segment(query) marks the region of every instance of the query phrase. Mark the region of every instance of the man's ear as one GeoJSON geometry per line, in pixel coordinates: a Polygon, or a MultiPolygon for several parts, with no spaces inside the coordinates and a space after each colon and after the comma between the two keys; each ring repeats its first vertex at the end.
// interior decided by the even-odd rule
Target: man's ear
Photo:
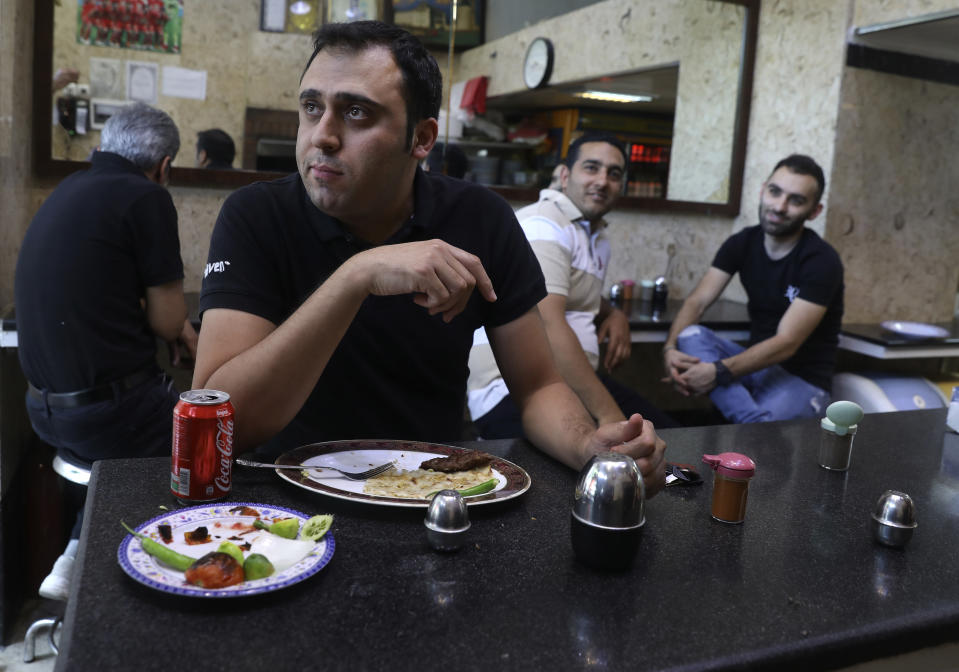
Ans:
{"type": "Polygon", "coordinates": [[[438,123],[436,119],[432,118],[428,118],[417,123],[412,141],[411,155],[419,161],[425,159],[429,154],[438,137],[438,123]]]}
{"type": "Polygon", "coordinates": [[[810,221],[814,219],[821,213],[823,209],[823,205],[821,200],[814,208],[806,218],[806,221],[810,221]]]}
{"type": "Polygon", "coordinates": [[[568,166],[564,164],[561,164],[560,171],[559,173],[561,190],[565,192],[569,178],[570,170],[568,166]]]}
{"type": "Polygon", "coordinates": [[[169,179],[169,172],[171,167],[172,159],[170,156],[165,156],[154,168],[146,173],[148,179],[162,186],[166,185],[169,179]]]}

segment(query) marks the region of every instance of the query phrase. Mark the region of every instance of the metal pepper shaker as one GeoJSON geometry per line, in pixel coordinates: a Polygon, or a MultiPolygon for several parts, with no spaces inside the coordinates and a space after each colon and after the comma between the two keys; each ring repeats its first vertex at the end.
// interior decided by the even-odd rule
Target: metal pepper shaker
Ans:
{"type": "Polygon", "coordinates": [[[654,311],[664,312],[666,309],[668,294],[668,285],[664,276],[659,276],[654,283],[652,306],[654,311]]]}

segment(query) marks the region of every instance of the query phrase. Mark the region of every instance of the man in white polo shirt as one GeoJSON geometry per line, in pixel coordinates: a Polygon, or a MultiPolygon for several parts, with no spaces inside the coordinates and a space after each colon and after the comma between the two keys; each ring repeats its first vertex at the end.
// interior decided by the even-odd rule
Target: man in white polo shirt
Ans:
{"type": "MultiPolygon", "coordinates": [[[[598,424],[622,420],[635,411],[658,427],[677,425],[633,391],[605,375],[597,373],[600,355],[599,343],[608,339],[603,366],[609,372],[629,357],[631,350],[629,323],[623,312],[610,305],[601,295],[610,256],[610,245],[604,233],[606,223],[603,218],[612,208],[622,190],[626,164],[625,148],[619,139],[609,134],[583,134],[570,145],[565,164],[561,167],[560,189],[542,189],[539,200],[515,213],[544,272],[548,294],[538,305],[558,368],[598,424]]],[[[469,361],[468,402],[472,418],[482,438],[507,438],[523,436],[520,410],[512,399],[496,364],[484,329],[476,331],[469,361]]]]}

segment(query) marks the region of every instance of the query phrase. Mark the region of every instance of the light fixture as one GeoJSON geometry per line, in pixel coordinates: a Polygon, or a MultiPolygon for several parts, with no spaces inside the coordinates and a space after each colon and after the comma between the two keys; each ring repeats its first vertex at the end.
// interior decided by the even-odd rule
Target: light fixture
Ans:
{"type": "Polygon", "coordinates": [[[587,91],[577,92],[572,95],[585,99],[609,102],[623,103],[644,102],[651,102],[655,97],[648,95],[639,95],[625,94],[603,91],[589,90],[587,91]]]}
{"type": "Polygon", "coordinates": [[[306,2],[302,0],[298,0],[298,1],[291,3],[289,7],[289,11],[293,14],[297,15],[301,15],[308,14],[312,9],[310,5],[306,2]]]}

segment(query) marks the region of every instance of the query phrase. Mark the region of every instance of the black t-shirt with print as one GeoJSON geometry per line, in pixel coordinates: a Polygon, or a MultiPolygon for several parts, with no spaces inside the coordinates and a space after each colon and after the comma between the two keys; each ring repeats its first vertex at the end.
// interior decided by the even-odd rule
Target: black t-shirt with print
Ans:
{"type": "Polygon", "coordinates": [[[746,228],[727,239],[717,253],[712,265],[729,274],[738,273],[748,296],[748,309],[751,321],[750,345],[774,336],[781,318],[795,297],[827,307],[826,314],[806,341],[792,357],[780,363],[787,371],[829,392],[834,369],[843,309],[844,280],[842,263],[837,252],[814,231],[806,228],[794,249],[782,259],[771,260],[764,249],[764,234],[760,225],[746,228]]]}

